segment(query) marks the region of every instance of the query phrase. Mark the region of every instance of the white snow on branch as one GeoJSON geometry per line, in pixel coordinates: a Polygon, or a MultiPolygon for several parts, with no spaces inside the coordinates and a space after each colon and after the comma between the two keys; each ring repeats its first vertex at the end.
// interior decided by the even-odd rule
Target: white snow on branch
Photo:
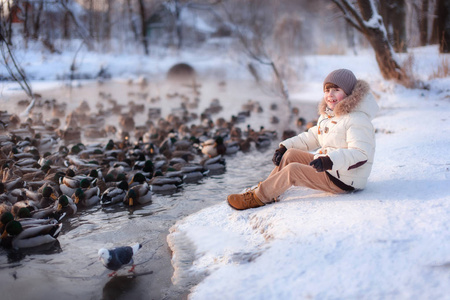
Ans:
{"type": "Polygon", "coordinates": [[[373,0],[369,0],[371,7],[372,15],[370,19],[366,21],[363,22],[365,27],[377,30],[376,29],[380,30],[383,34],[384,39],[389,42],[388,43],[389,47],[392,54],[393,59],[397,62],[398,65],[400,65],[399,62],[398,57],[391,44],[389,41],[388,36],[385,25],[384,24],[382,16],[379,14],[376,6],[373,0]]]}

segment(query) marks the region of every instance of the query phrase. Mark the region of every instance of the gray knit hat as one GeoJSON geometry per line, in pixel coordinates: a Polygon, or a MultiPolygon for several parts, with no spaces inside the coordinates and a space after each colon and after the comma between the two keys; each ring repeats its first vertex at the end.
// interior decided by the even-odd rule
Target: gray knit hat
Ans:
{"type": "Polygon", "coordinates": [[[339,70],[332,71],[325,79],[323,85],[323,86],[325,90],[325,85],[326,83],[330,83],[334,84],[338,86],[348,95],[350,95],[354,88],[356,84],[357,80],[353,72],[347,69],[337,69],[339,70]]]}

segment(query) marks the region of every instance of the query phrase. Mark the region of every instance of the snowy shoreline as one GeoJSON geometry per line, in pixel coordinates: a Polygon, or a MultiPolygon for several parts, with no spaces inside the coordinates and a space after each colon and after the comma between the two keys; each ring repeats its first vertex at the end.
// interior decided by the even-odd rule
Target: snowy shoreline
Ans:
{"type": "MultiPolygon", "coordinates": [[[[445,153],[448,147],[450,104],[449,77],[427,81],[431,90],[408,89],[356,72],[357,76],[370,82],[379,99],[381,110],[374,122],[377,146],[373,170],[365,190],[345,195],[336,195],[295,187],[282,194],[280,202],[245,211],[235,211],[226,204],[225,199],[219,204],[202,210],[179,221],[171,229],[167,240],[173,251],[174,282],[180,284],[198,282],[191,290],[190,299],[300,299],[361,298],[406,299],[413,298],[444,299],[449,292],[448,281],[448,267],[450,250],[448,221],[450,217],[450,161],[445,153]]],[[[336,65],[358,70],[364,66],[355,66],[351,58],[346,57],[336,65]]],[[[320,87],[321,77],[317,76],[308,83],[320,87]]],[[[323,74],[327,75],[330,65],[322,68],[323,74]]],[[[421,70],[426,72],[425,62],[421,61],[421,70]]],[[[229,192],[236,192],[232,187],[226,186],[229,192]]],[[[366,64],[367,70],[374,66],[366,64]]]]}

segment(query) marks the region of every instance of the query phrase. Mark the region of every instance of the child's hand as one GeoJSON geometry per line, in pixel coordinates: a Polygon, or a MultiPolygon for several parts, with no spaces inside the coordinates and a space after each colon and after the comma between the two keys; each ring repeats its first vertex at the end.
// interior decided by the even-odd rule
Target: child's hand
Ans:
{"type": "Polygon", "coordinates": [[[278,167],[281,161],[282,157],[287,150],[284,146],[280,146],[275,152],[272,159],[273,163],[278,167]]]}
{"type": "Polygon", "coordinates": [[[321,172],[332,169],[333,163],[329,157],[327,156],[322,156],[318,158],[311,161],[309,165],[316,169],[317,172],[321,172]]]}

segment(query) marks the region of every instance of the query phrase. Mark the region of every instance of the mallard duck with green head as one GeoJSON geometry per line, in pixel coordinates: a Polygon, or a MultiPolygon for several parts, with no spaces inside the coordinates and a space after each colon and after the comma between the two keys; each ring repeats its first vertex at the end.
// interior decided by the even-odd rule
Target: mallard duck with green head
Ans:
{"type": "Polygon", "coordinates": [[[0,219],[0,233],[4,233],[5,226],[11,221],[14,220],[14,217],[12,213],[8,211],[6,211],[2,213],[0,219]]]}
{"type": "Polygon", "coordinates": [[[133,168],[135,170],[140,170],[140,174],[141,173],[146,177],[149,179],[151,179],[155,170],[155,167],[152,161],[150,160],[146,160],[142,162],[135,162],[135,164],[133,168]]]}
{"type": "Polygon", "coordinates": [[[38,208],[47,208],[45,207],[53,206],[55,202],[58,198],[55,191],[54,190],[51,185],[47,184],[43,187],[43,188],[36,191],[32,191],[28,189],[25,189],[25,193],[27,197],[28,198],[34,201],[34,202],[38,208]]]}
{"type": "Polygon", "coordinates": [[[77,211],[77,207],[76,205],[71,198],[64,194],[58,198],[58,202],[56,204],[56,211],[60,213],[64,213],[67,215],[65,216],[70,216],[74,215],[77,211]]]}
{"type": "Polygon", "coordinates": [[[126,180],[122,180],[117,186],[111,187],[105,190],[101,196],[100,203],[103,205],[110,205],[118,203],[122,201],[123,201],[124,197],[125,197],[128,190],[128,184],[126,180]]]}
{"type": "Polygon", "coordinates": [[[130,206],[135,206],[141,204],[146,204],[152,201],[152,193],[150,187],[146,181],[142,184],[136,185],[130,188],[127,193],[123,200],[123,204],[130,206]]]}
{"type": "Polygon", "coordinates": [[[19,249],[35,247],[54,242],[59,234],[63,225],[59,223],[47,224],[42,224],[22,225],[20,221],[12,220],[5,226],[5,230],[1,237],[3,246],[10,245],[15,249],[19,249]]]}
{"type": "Polygon", "coordinates": [[[76,176],[72,177],[68,176],[64,176],[63,178],[60,178],[60,189],[62,193],[67,195],[70,197],[75,193],[76,188],[81,188],[85,189],[91,186],[91,183],[89,179],[85,177],[81,176],[76,176]]]}
{"type": "Polygon", "coordinates": [[[128,184],[129,187],[132,187],[136,185],[141,185],[147,182],[147,178],[140,172],[136,172],[138,173],[135,173],[128,184]]]}
{"type": "Polygon", "coordinates": [[[81,205],[85,207],[89,207],[99,203],[100,199],[100,188],[98,187],[94,187],[92,188],[85,189],[81,188],[77,188],[75,192],[72,196],[73,200],[76,205],[81,205]]]}

